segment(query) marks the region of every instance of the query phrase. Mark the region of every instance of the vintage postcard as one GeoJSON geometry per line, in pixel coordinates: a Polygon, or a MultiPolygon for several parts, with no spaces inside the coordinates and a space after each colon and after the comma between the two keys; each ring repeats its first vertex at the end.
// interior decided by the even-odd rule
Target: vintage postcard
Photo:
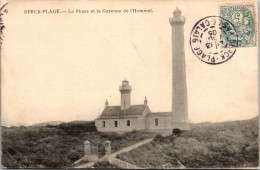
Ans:
{"type": "Polygon", "coordinates": [[[227,168],[248,168],[255,169],[259,167],[259,113],[258,2],[254,0],[128,0],[108,0],[104,1],[86,0],[37,0],[1,0],[0,13],[1,55],[1,168],[117,168],[129,169],[227,168]]]}

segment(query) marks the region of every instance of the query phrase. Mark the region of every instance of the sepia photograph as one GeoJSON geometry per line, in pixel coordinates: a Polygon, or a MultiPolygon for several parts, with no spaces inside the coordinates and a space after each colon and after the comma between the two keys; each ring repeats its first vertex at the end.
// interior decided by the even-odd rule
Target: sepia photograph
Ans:
{"type": "Polygon", "coordinates": [[[1,168],[6,169],[22,168],[47,169],[107,168],[112,169],[199,169],[204,168],[213,169],[259,169],[259,91],[258,24],[258,0],[135,0],[109,0],[105,1],[83,0],[6,0],[0,2],[1,100],[1,168]]]}

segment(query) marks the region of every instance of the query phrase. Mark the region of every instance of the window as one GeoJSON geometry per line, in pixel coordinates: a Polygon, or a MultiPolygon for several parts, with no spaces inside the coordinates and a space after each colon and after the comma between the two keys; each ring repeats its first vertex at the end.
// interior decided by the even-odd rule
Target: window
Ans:
{"type": "Polygon", "coordinates": [[[102,121],[102,127],[105,127],[105,121],[102,121]]]}
{"type": "Polygon", "coordinates": [[[127,126],[130,126],[130,120],[127,120],[127,126]]]}
{"type": "Polygon", "coordinates": [[[118,123],[119,122],[115,121],[115,127],[118,127],[118,123]]]}
{"type": "Polygon", "coordinates": [[[155,121],[155,126],[158,126],[159,122],[158,123],[158,118],[156,118],[155,121]]]}

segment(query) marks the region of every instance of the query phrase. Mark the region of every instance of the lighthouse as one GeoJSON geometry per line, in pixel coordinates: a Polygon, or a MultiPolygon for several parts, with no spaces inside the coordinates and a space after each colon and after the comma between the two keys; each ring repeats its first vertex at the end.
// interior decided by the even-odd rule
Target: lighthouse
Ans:
{"type": "Polygon", "coordinates": [[[186,20],[184,16],[181,16],[181,12],[177,7],[173,13],[173,18],[172,16],[169,20],[172,28],[172,107],[171,120],[172,128],[178,128],[184,130],[188,130],[189,128],[188,115],[188,103],[187,96],[186,73],[185,55],[184,42],[184,28],[185,20],[186,20]]]}

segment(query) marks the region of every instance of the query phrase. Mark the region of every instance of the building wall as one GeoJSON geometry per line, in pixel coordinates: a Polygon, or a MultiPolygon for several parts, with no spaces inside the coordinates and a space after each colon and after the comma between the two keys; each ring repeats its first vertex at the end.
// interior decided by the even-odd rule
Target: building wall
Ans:
{"type": "Polygon", "coordinates": [[[138,120],[140,128],[141,129],[143,130],[146,129],[146,117],[147,113],[151,112],[148,106],[147,105],[143,112],[141,116],[137,118],[139,119],[138,120]]]}
{"type": "Polygon", "coordinates": [[[150,115],[146,117],[145,121],[146,125],[146,129],[149,130],[167,129],[171,129],[171,116],[167,115],[150,115]],[[155,120],[156,119],[158,119],[158,124],[156,127],[155,120]]]}
{"type": "Polygon", "coordinates": [[[129,118],[127,119],[107,119],[95,120],[95,124],[97,128],[98,131],[102,131],[106,132],[115,131],[115,132],[126,131],[139,130],[143,129],[144,126],[144,122],[142,122],[137,118],[129,118]],[[127,126],[127,120],[130,120],[130,126],[127,126]],[[105,127],[102,127],[102,121],[105,121],[105,127]],[[115,127],[115,121],[119,122],[117,127],[115,127]]]}
{"type": "Polygon", "coordinates": [[[112,131],[119,132],[137,130],[144,130],[145,128],[145,124],[146,114],[151,111],[150,110],[148,106],[144,109],[143,114],[135,118],[131,118],[115,119],[105,119],[95,120],[95,126],[96,126],[98,131],[103,131],[107,132],[112,131]],[[104,127],[102,127],[102,121],[105,121],[106,126],[104,127]],[[127,120],[130,120],[130,126],[127,126],[127,120]],[[115,127],[115,121],[119,122],[117,127],[115,127]]]}

